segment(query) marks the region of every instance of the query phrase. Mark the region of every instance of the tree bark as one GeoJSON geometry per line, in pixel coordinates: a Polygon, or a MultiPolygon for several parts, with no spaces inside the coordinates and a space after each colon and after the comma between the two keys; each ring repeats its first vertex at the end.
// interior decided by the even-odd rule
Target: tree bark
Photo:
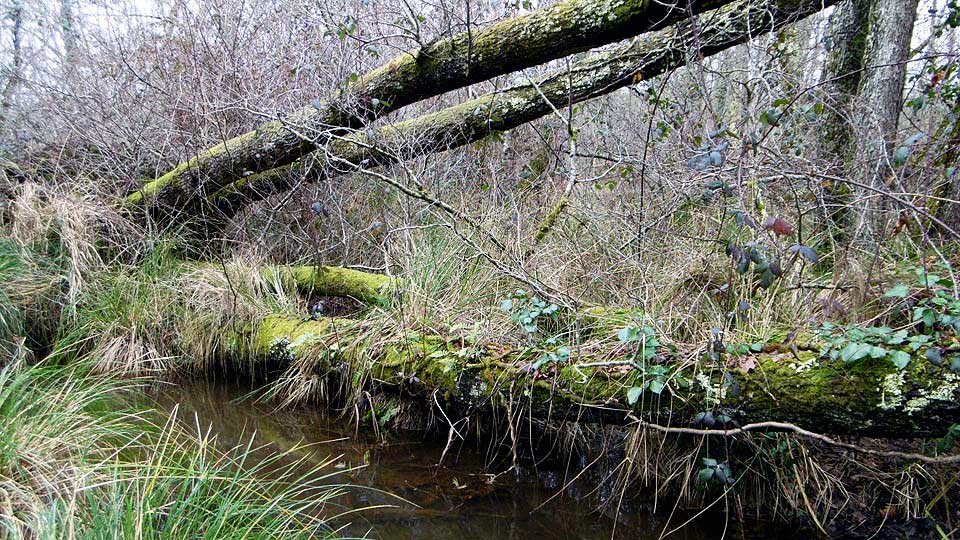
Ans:
{"type": "Polygon", "coordinates": [[[885,0],[874,0],[869,17],[869,28],[866,38],[864,57],[865,68],[858,91],[858,98],[861,105],[872,113],[867,120],[869,129],[857,140],[856,158],[866,160],[852,163],[851,175],[864,185],[872,186],[871,194],[861,190],[857,195],[864,198],[863,204],[857,204],[856,221],[856,230],[863,232],[865,240],[877,239],[879,214],[882,210],[881,198],[873,196],[877,190],[885,189],[884,181],[892,173],[890,152],[895,141],[902,102],[906,71],[917,8],[918,0],[901,0],[893,2],[885,0]]]}
{"type": "Polygon", "coordinates": [[[62,60],[62,68],[65,76],[72,74],[74,68],[74,64],[77,60],[79,45],[78,46],[79,37],[77,25],[77,14],[75,8],[76,0],[61,0],[60,9],[60,18],[62,37],[64,44],[64,48],[62,60]]]}
{"type": "Polygon", "coordinates": [[[362,76],[341,95],[299,110],[211,148],[146,184],[128,198],[128,203],[177,208],[194,198],[211,194],[224,185],[255,173],[291,163],[324,142],[343,127],[356,127],[409,104],[459,88],[642,33],[666,27],[688,16],[727,4],[732,0],[662,1],[647,0],[566,0],[549,7],[478,30],[461,33],[400,55],[381,67],[362,76]]]}
{"type": "MultiPolygon", "coordinates": [[[[871,0],[846,0],[839,3],[829,19],[826,39],[827,57],[822,78],[826,107],[823,117],[824,134],[820,142],[822,156],[839,164],[844,172],[852,155],[853,128],[847,120],[852,99],[856,96],[860,83],[864,66],[864,52],[867,35],[871,0]]],[[[846,228],[850,223],[849,209],[850,203],[850,188],[845,184],[831,183],[823,186],[825,197],[825,214],[834,230],[834,238],[844,240],[846,228]]]]}
{"type": "Polygon", "coordinates": [[[14,2],[5,15],[12,20],[12,41],[11,45],[12,55],[11,67],[0,96],[0,127],[4,126],[9,111],[12,105],[12,101],[17,89],[21,83],[23,72],[22,34],[23,18],[23,6],[18,2],[14,2]]]}
{"type": "MultiPolygon", "coordinates": [[[[501,92],[488,94],[437,112],[384,127],[370,135],[360,132],[334,139],[309,159],[316,163],[328,163],[331,170],[314,173],[319,176],[385,165],[432,153],[449,150],[481,139],[495,132],[509,130],[550,113],[555,109],[612,92],[640,80],[654,77],[686,64],[689,59],[690,42],[695,39],[702,55],[711,55],[815,13],[832,4],[834,0],[741,0],[707,15],[695,23],[686,23],[638,38],[630,44],[611,51],[593,55],[572,65],[569,74],[566,70],[544,77],[535,83],[516,86],[501,92]]],[[[312,167],[294,165],[269,171],[235,182],[216,193],[206,202],[217,208],[215,213],[225,219],[233,216],[246,205],[290,188],[302,178],[301,171],[312,167]]],[[[412,196],[427,196],[414,189],[412,196]]]]}
{"type": "Polygon", "coordinates": [[[656,365],[666,370],[664,389],[656,395],[647,388],[633,405],[628,405],[630,389],[649,383],[652,377],[637,369],[626,369],[633,353],[626,347],[614,356],[592,357],[590,352],[572,353],[567,363],[545,365],[539,372],[530,367],[544,351],[491,344],[478,344],[442,336],[405,333],[402,337],[377,336],[372,340],[363,340],[364,322],[346,319],[303,320],[271,315],[255,326],[225,337],[226,352],[233,358],[287,367],[279,385],[295,386],[328,376],[350,387],[350,381],[365,381],[361,387],[352,387],[355,396],[364,390],[386,391],[418,399],[438,399],[448,414],[464,415],[506,408],[508,402],[537,420],[593,422],[624,424],[639,418],[657,423],[690,426],[695,415],[706,410],[726,414],[739,424],[769,421],[788,422],[817,433],[896,438],[941,437],[960,416],[960,374],[934,367],[919,355],[901,372],[887,360],[866,359],[850,364],[820,358],[811,344],[798,343],[796,358],[787,345],[767,345],[761,353],[728,358],[725,362],[695,365],[663,357],[656,365]]]}

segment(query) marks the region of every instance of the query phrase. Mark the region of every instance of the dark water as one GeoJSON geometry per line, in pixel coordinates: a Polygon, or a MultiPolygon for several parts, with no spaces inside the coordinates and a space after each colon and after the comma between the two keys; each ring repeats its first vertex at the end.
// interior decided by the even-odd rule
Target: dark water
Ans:
{"type": "MultiPolygon", "coordinates": [[[[426,440],[416,433],[386,434],[386,442],[366,432],[358,433],[352,420],[333,419],[314,410],[276,411],[271,406],[242,398],[251,389],[218,383],[195,383],[161,389],[157,399],[160,408],[170,410],[179,405],[180,418],[210,426],[222,445],[231,446],[248,442],[253,432],[255,442],[276,449],[286,449],[307,443],[320,443],[309,451],[317,461],[335,457],[333,483],[348,483],[354,486],[336,502],[344,509],[389,505],[355,514],[334,525],[346,527],[344,534],[389,540],[558,539],[619,539],[642,540],[662,538],[663,533],[683,525],[693,514],[678,511],[670,518],[670,501],[661,501],[656,513],[652,504],[608,505],[604,511],[596,511],[597,499],[609,494],[595,492],[597,481],[569,483],[578,471],[564,473],[561,467],[526,469],[518,476],[512,472],[496,475],[509,467],[509,463],[487,463],[482,453],[470,447],[458,447],[448,453],[442,466],[438,466],[446,443],[440,440],[426,440]]],[[[726,523],[722,512],[702,515],[666,537],[681,540],[744,537],[744,532],[726,523]]],[[[753,537],[787,536],[769,530],[753,537]]]]}

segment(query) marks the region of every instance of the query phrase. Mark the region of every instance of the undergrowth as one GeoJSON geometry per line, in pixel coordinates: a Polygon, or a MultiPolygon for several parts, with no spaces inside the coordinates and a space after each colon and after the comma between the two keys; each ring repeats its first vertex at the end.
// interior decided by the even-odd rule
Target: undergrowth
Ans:
{"type": "Polygon", "coordinates": [[[47,362],[31,366],[15,361],[0,371],[0,535],[12,539],[81,539],[114,538],[149,539],[324,538],[336,536],[322,518],[329,502],[339,494],[339,487],[323,485],[330,464],[308,465],[301,453],[278,453],[264,459],[249,442],[222,451],[214,436],[199,427],[191,433],[175,415],[166,420],[143,405],[135,384],[92,374],[83,366],[59,367],[47,362]]]}
{"type": "MultiPolygon", "coordinates": [[[[318,342],[336,342],[336,349],[321,346],[287,366],[269,388],[266,396],[285,406],[334,398],[349,411],[365,401],[368,409],[356,417],[376,429],[404,422],[402,409],[365,393],[385,346],[415,335],[452,336],[468,347],[495,344],[529,351],[533,376],[587,355],[603,362],[636,347],[633,369],[643,369],[645,384],[622,389],[626,400],[651,399],[670,389],[669,375],[648,352],[665,353],[682,365],[695,366],[711,362],[710,353],[780,344],[798,333],[816,334],[825,328],[890,327],[890,334],[927,325],[927,309],[949,301],[949,285],[916,286],[916,268],[931,267],[945,258],[926,259],[923,245],[901,237],[871,257],[845,256],[830,250],[830,239],[816,235],[795,249],[787,241],[760,249],[755,242],[767,233],[739,226],[726,210],[694,205],[675,226],[684,232],[719,231],[707,249],[699,236],[639,234],[613,214],[593,213],[598,199],[570,209],[540,247],[491,261],[450,228],[433,223],[391,232],[374,251],[368,242],[357,258],[402,279],[402,287],[388,307],[363,307],[348,332],[332,324],[318,342]],[[334,389],[320,368],[333,360],[344,376],[334,389]]],[[[34,188],[20,192],[0,250],[0,345],[12,365],[50,350],[52,360],[66,364],[88,363],[94,373],[130,378],[232,369],[257,359],[227,354],[246,345],[222,340],[244,339],[268,314],[306,320],[314,316],[299,292],[265,278],[258,269],[271,259],[251,245],[201,263],[186,260],[176,235],[154,236],[131,225],[124,216],[100,213],[96,204],[69,203],[75,194],[50,191],[40,198],[34,188]]],[[[955,489],[955,478],[937,488],[934,473],[919,465],[901,468],[853,459],[789,435],[744,435],[720,447],[709,437],[683,441],[638,428],[628,430],[623,461],[615,466],[620,489],[625,493],[644,483],[684,504],[706,504],[720,496],[743,512],[758,511],[804,521],[825,530],[850,508],[867,508],[881,500],[908,518],[931,514],[931,491],[955,489]]],[[[586,447],[593,430],[573,424],[558,428],[554,450],[568,452],[586,447]]],[[[523,415],[514,412],[497,427],[498,453],[516,453],[510,432],[531,429],[516,422],[523,415]]],[[[723,423],[723,411],[706,411],[697,420],[723,423]]],[[[327,262],[314,253],[302,253],[293,263],[327,262]]],[[[486,215],[483,226],[511,223],[505,216],[486,215]]],[[[929,324],[943,333],[952,321],[940,318],[929,324]]]]}

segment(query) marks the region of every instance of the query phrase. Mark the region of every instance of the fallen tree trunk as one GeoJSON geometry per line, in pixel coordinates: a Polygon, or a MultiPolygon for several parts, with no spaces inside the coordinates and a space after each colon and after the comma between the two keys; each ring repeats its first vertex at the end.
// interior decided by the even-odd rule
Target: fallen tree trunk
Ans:
{"type": "Polygon", "coordinates": [[[303,293],[325,296],[352,298],[366,304],[384,306],[389,305],[397,287],[397,280],[383,274],[365,272],[342,267],[326,266],[276,266],[263,269],[261,273],[268,282],[278,281],[281,285],[291,286],[303,293]]]}
{"type": "MultiPolygon", "coordinates": [[[[512,129],[573,103],[587,100],[683,66],[690,60],[693,47],[701,56],[709,56],[818,12],[836,0],[742,0],[705,15],[695,23],[689,22],[639,38],[629,45],[576,62],[567,70],[553,74],[534,83],[516,86],[498,93],[491,93],[435,113],[404,121],[376,130],[372,136],[359,132],[333,140],[313,157],[316,163],[328,165],[327,170],[318,172],[317,180],[323,176],[396,163],[419,156],[449,150],[484,138],[492,133],[512,129]]],[[[214,213],[224,219],[231,217],[247,204],[289,189],[301,179],[295,164],[238,180],[218,192],[208,202],[218,209],[214,213]]],[[[429,196],[412,188],[408,195],[424,198],[429,196]]]]}
{"type": "Polygon", "coordinates": [[[663,28],[691,15],[722,6],[732,0],[657,1],[645,0],[567,0],[526,15],[436,41],[416,51],[404,53],[377,69],[362,76],[341,95],[310,107],[306,107],[204,151],[160,177],[147,183],[127,199],[128,203],[180,207],[196,196],[204,196],[229,183],[251,174],[291,163],[323,142],[340,128],[361,126],[366,122],[426,98],[642,33],[663,28]]]}
{"type": "Polygon", "coordinates": [[[393,338],[377,335],[364,336],[365,322],[346,319],[303,320],[271,315],[255,325],[226,338],[226,352],[237,357],[250,358],[265,365],[277,363],[287,366],[286,384],[295,385],[330,376],[361,385],[353,391],[374,390],[438,401],[448,415],[522,408],[531,418],[542,421],[574,421],[625,424],[639,419],[678,426],[690,426],[696,414],[707,411],[732,417],[725,427],[765,421],[787,422],[816,433],[894,438],[941,437],[960,417],[960,375],[915,358],[904,371],[898,370],[890,361],[867,358],[851,364],[819,358],[818,352],[800,343],[795,355],[787,346],[773,345],[747,357],[731,357],[723,365],[713,362],[693,364],[659,356],[656,370],[631,368],[633,351],[624,347],[607,355],[587,350],[571,354],[568,361],[535,369],[530,366],[547,351],[470,343],[463,340],[408,332],[393,338]],[[654,393],[648,383],[658,377],[663,385],[660,393],[654,393]],[[647,388],[637,396],[635,388],[647,388]],[[631,393],[637,400],[629,406],[631,393]]]}

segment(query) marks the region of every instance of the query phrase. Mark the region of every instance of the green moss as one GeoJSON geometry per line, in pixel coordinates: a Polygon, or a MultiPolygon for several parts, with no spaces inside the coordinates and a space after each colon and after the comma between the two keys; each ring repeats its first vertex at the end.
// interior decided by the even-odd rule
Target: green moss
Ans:
{"type": "Polygon", "coordinates": [[[270,281],[277,277],[281,283],[295,286],[299,290],[325,296],[351,297],[368,304],[386,306],[390,304],[397,282],[394,278],[381,274],[364,272],[341,267],[321,266],[282,266],[263,269],[264,278],[270,281]]]}
{"type": "Polygon", "coordinates": [[[133,206],[154,202],[161,192],[182,190],[187,187],[185,180],[192,174],[202,174],[212,169],[222,169],[215,165],[219,161],[224,161],[232,165],[230,173],[222,177],[202,178],[207,191],[212,192],[232,181],[242,177],[237,171],[248,165],[240,157],[257,151],[263,138],[271,136],[284,130],[283,124],[277,121],[264,124],[257,129],[233,138],[212,147],[183,162],[156,179],[145,182],[141,188],[127,197],[126,203],[133,206]]]}
{"type": "Polygon", "coordinates": [[[578,313],[585,330],[585,335],[597,337],[608,337],[612,336],[625,327],[642,325],[646,318],[643,312],[638,308],[623,308],[599,306],[593,306],[578,313]]]}
{"type": "MultiPolygon", "coordinates": [[[[902,372],[886,359],[871,359],[850,363],[819,358],[815,350],[799,350],[797,359],[792,352],[764,352],[752,355],[749,370],[730,367],[707,369],[678,362],[665,364],[671,370],[669,390],[657,396],[650,394],[636,404],[634,413],[650,418],[690,418],[703,410],[724,408],[740,423],[770,420],[789,422],[823,433],[902,436],[938,434],[955,419],[955,400],[960,390],[960,376],[916,362],[902,372]]],[[[535,378],[528,367],[536,353],[526,349],[508,351],[492,347],[479,347],[436,335],[411,334],[399,340],[365,342],[357,339],[363,323],[337,319],[335,333],[328,320],[303,321],[275,316],[264,319],[255,338],[260,357],[275,360],[292,360],[321,344],[326,351],[342,345],[337,357],[354,363],[354,391],[373,380],[383,389],[415,389],[414,393],[438,397],[448,406],[470,410],[520,404],[535,418],[609,418],[622,422],[626,417],[626,390],[644,383],[640,370],[621,371],[577,365],[599,360],[581,356],[555,370],[548,366],[535,378]]]]}
{"type": "Polygon", "coordinates": [[[566,208],[569,202],[567,197],[563,196],[540,224],[537,229],[534,239],[534,243],[539,243],[543,240],[553,227],[562,211],[566,208]]]}

